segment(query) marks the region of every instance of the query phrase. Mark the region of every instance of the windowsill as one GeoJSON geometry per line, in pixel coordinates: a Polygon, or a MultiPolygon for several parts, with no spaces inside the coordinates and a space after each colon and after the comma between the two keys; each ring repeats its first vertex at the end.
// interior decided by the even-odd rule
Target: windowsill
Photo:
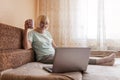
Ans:
{"type": "Polygon", "coordinates": [[[109,55],[113,53],[115,53],[117,58],[120,58],[120,51],[116,52],[111,50],[106,51],[102,51],[94,50],[92,51],[91,52],[91,56],[94,57],[104,57],[109,55]]]}

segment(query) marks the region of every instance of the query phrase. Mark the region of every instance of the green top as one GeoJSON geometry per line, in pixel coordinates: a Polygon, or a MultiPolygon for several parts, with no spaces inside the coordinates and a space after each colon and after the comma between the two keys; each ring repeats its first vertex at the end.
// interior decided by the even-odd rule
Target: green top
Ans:
{"type": "Polygon", "coordinates": [[[52,45],[52,41],[53,41],[51,34],[47,31],[46,30],[43,34],[35,31],[33,30],[29,32],[28,35],[28,40],[32,43],[32,47],[36,54],[37,61],[40,61],[41,60],[43,56],[53,54],[54,56],[55,51],[52,45]]]}

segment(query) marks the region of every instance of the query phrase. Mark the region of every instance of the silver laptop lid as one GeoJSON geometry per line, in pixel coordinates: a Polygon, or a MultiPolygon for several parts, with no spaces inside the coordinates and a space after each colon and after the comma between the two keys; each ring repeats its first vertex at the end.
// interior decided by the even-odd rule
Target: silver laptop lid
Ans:
{"type": "Polygon", "coordinates": [[[90,52],[90,48],[56,48],[55,50],[55,54],[53,66],[53,72],[62,72],[77,71],[85,71],[87,68],[88,63],[89,59],[90,52]]]}

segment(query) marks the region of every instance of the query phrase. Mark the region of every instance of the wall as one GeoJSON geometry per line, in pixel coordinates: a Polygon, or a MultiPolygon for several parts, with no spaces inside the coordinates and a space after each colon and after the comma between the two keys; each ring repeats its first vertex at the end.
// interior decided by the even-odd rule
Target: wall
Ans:
{"type": "Polygon", "coordinates": [[[35,4],[36,0],[0,0],[0,23],[3,23],[15,26],[22,28],[25,28],[23,27],[24,25],[24,21],[29,18],[35,19],[35,8],[36,2],[35,4]]]}

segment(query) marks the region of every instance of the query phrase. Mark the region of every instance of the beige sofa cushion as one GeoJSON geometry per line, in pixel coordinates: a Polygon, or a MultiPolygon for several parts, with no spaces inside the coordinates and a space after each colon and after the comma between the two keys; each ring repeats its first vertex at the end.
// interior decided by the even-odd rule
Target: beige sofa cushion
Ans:
{"type": "MultiPolygon", "coordinates": [[[[53,73],[49,73],[46,71],[42,69],[44,65],[45,66],[47,65],[37,62],[31,62],[33,63],[28,63],[22,66],[17,68],[10,71],[4,72],[2,74],[2,79],[0,80],[82,80],[82,74],[79,72],[73,72],[65,73],[59,74],[61,73],[57,74],[53,73]]],[[[47,66],[49,66],[48,64],[47,66]]]]}
{"type": "Polygon", "coordinates": [[[2,71],[6,69],[13,68],[20,66],[29,62],[34,61],[34,55],[33,50],[29,50],[19,49],[11,49],[9,50],[0,50],[0,71],[2,71]]]}
{"type": "Polygon", "coordinates": [[[22,38],[23,33],[23,29],[19,28],[9,25],[1,23],[0,24],[0,50],[9,49],[22,49],[22,42],[23,36],[22,38]]]}
{"type": "Polygon", "coordinates": [[[76,73],[56,74],[51,74],[43,70],[42,67],[45,65],[40,63],[35,62],[26,64],[18,68],[5,72],[3,72],[2,79],[3,80],[120,80],[120,58],[119,58],[117,59],[116,60],[116,64],[115,62],[114,66],[108,66],[92,65],[88,65],[88,67],[86,73],[83,74],[83,75],[80,73],[74,72],[76,73]]]}
{"type": "Polygon", "coordinates": [[[86,74],[83,75],[83,80],[120,80],[120,58],[118,58],[113,66],[105,66],[93,65],[89,65],[87,69],[86,74]]]}

